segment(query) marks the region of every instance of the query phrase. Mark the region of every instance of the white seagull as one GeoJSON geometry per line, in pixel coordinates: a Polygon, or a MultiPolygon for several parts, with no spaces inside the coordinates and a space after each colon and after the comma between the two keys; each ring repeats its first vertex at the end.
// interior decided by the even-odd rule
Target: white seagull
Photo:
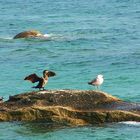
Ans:
{"type": "Polygon", "coordinates": [[[97,87],[98,90],[98,87],[102,84],[103,84],[104,81],[103,76],[104,75],[97,75],[97,77],[93,80],[90,82],[87,83],[90,85],[92,85],[97,87]]]}

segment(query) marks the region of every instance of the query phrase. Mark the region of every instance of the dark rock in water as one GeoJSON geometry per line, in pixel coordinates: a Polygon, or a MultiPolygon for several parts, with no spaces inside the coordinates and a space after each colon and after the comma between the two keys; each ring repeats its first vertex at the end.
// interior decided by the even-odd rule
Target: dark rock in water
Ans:
{"type": "Polygon", "coordinates": [[[25,31],[20,33],[13,37],[15,38],[12,39],[25,38],[38,37],[40,37],[44,35],[42,34],[38,31],[32,30],[28,31],[25,31]]]}
{"type": "Polygon", "coordinates": [[[140,121],[140,104],[131,103],[125,102],[121,100],[106,93],[100,91],[82,90],[51,90],[47,91],[41,91],[21,94],[10,97],[8,101],[5,102],[0,104],[0,121],[45,121],[53,123],[60,123],[70,125],[82,125],[102,123],[110,122],[129,121],[140,121]]]}

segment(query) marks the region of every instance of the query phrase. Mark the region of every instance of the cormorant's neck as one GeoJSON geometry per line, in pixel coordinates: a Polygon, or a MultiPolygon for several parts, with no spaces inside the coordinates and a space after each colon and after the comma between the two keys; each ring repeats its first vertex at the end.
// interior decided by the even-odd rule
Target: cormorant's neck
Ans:
{"type": "Polygon", "coordinates": [[[46,80],[48,80],[48,76],[47,75],[43,75],[43,78],[46,80]]]}

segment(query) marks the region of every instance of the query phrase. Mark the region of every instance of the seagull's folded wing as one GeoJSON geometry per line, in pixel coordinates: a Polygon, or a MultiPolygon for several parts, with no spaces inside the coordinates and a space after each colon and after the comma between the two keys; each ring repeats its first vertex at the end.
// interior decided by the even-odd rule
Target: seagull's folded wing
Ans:
{"type": "Polygon", "coordinates": [[[88,84],[92,84],[91,85],[96,83],[97,81],[97,79],[93,79],[92,81],[88,82],[88,84]]]}
{"type": "Polygon", "coordinates": [[[94,79],[91,81],[93,84],[97,82],[97,79],[94,79]]]}

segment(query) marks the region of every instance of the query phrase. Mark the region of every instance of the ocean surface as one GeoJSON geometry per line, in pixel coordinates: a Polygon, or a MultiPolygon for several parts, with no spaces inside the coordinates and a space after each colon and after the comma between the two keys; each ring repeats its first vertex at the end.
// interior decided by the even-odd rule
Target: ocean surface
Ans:
{"type": "MultiPolygon", "coordinates": [[[[105,79],[104,83],[101,87],[102,91],[109,93],[126,101],[136,102],[140,102],[140,0],[23,0],[0,0],[0,96],[3,96],[6,101],[10,95],[18,94],[29,91],[32,91],[32,84],[23,80],[25,76],[32,73],[36,73],[41,76],[44,69],[55,71],[57,76],[50,79],[46,89],[95,89],[86,83],[93,79],[98,74],[103,74],[105,79]],[[31,29],[38,30],[47,35],[49,39],[20,39],[14,40],[12,39],[17,33],[31,29]]],[[[0,140],[72,140],[139,140],[140,138],[140,124],[135,122],[127,123],[116,123],[99,125],[82,127],[75,127],[71,128],[64,126],[56,126],[46,123],[27,123],[8,122],[4,123],[0,123],[0,140]]]]}

